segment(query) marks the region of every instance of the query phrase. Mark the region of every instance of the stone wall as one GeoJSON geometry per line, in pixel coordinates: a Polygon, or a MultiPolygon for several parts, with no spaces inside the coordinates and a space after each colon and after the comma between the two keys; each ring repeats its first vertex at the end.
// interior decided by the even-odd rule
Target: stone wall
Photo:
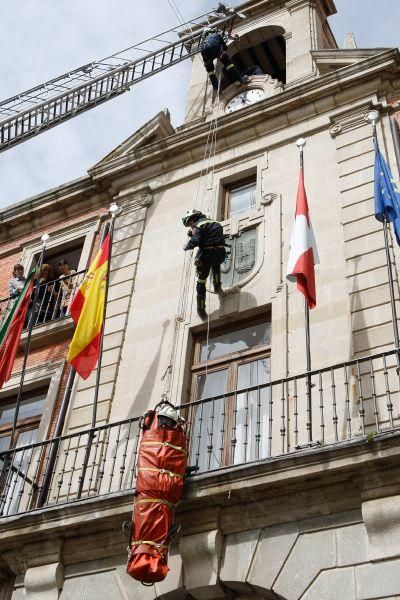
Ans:
{"type": "Polygon", "coordinates": [[[130,518],[132,499],[131,492],[29,514],[19,518],[9,517],[7,528],[3,523],[0,544],[3,590],[13,586],[12,600],[27,598],[31,600],[88,600],[92,598],[123,600],[244,600],[263,598],[269,600],[363,600],[397,599],[400,594],[400,473],[398,465],[399,434],[394,434],[375,440],[373,451],[361,441],[340,449],[309,450],[274,462],[222,470],[218,479],[209,475],[187,481],[183,501],[176,514],[176,521],[182,523],[181,535],[171,544],[167,579],[148,589],[126,575],[126,540],[121,531],[121,522],[130,518]]]}

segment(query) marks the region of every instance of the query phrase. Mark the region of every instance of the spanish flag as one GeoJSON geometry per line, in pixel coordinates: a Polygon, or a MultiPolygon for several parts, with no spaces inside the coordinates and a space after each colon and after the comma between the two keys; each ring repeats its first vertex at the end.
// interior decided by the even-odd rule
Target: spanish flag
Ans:
{"type": "Polygon", "coordinates": [[[106,283],[108,264],[110,257],[110,233],[105,238],[97,255],[76,294],[71,304],[70,310],[72,318],[76,325],[75,332],[71,342],[67,358],[77,372],[83,379],[87,379],[95,368],[98,359],[105,306],[106,283]]]}

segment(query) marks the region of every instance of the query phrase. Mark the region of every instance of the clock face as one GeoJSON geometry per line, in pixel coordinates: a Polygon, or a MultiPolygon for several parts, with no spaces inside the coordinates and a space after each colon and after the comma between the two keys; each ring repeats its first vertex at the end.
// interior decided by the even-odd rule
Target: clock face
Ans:
{"type": "Polygon", "coordinates": [[[250,105],[263,99],[264,97],[264,91],[261,89],[249,89],[244,91],[237,95],[228,102],[225,109],[227,113],[230,113],[250,105]]]}

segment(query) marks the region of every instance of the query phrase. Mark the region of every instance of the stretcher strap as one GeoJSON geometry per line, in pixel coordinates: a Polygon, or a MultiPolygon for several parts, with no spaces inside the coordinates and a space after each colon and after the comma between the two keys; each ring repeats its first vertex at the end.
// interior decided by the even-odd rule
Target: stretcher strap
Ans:
{"type": "Polygon", "coordinates": [[[183,479],[183,475],[181,475],[165,469],[161,469],[148,467],[139,467],[138,471],[149,471],[158,472],[161,474],[166,474],[170,476],[171,477],[177,477],[183,479]]]}
{"type": "Polygon", "coordinates": [[[169,447],[178,451],[180,451],[186,454],[187,452],[183,447],[177,446],[172,444],[168,442],[148,441],[143,441],[142,440],[141,445],[156,445],[165,446],[169,447]]]}
{"type": "Polygon", "coordinates": [[[158,549],[168,549],[168,545],[160,544],[157,543],[153,541],[141,540],[133,540],[132,542],[132,546],[137,546],[147,544],[145,545],[150,545],[155,547],[158,549]]]}
{"type": "Polygon", "coordinates": [[[137,505],[143,503],[159,503],[167,505],[168,507],[172,509],[177,507],[179,503],[175,504],[171,503],[164,499],[158,498],[152,499],[154,498],[145,498],[143,499],[138,500],[133,504],[137,505]]]}

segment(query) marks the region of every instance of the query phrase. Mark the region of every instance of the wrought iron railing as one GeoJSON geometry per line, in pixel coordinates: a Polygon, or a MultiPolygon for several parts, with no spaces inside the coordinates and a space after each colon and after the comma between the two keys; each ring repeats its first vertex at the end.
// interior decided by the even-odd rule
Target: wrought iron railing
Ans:
{"type": "MultiPolygon", "coordinates": [[[[199,474],[212,473],[226,467],[263,461],[267,464],[271,458],[300,452],[304,448],[334,447],[339,444],[347,444],[358,438],[368,441],[375,435],[379,435],[399,429],[399,357],[397,351],[388,351],[295,376],[199,400],[180,407],[181,415],[187,420],[190,437],[189,465],[196,467],[199,474]],[[308,409],[310,388],[312,413],[308,409]]],[[[135,468],[140,436],[140,418],[137,417],[6,451],[0,452],[0,515],[5,516],[133,489],[135,485],[135,468]],[[88,446],[90,450],[87,468],[82,468],[88,446]]]]}
{"type": "MultiPolygon", "coordinates": [[[[73,274],[66,276],[61,279],[57,279],[44,283],[40,284],[37,303],[34,307],[31,303],[25,325],[26,328],[30,317],[34,319],[33,326],[63,318],[69,314],[69,304],[79,286],[82,282],[86,272],[86,269],[73,274]]],[[[4,299],[0,299],[0,328],[14,305],[15,298],[8,297],[4,299]]]]}

